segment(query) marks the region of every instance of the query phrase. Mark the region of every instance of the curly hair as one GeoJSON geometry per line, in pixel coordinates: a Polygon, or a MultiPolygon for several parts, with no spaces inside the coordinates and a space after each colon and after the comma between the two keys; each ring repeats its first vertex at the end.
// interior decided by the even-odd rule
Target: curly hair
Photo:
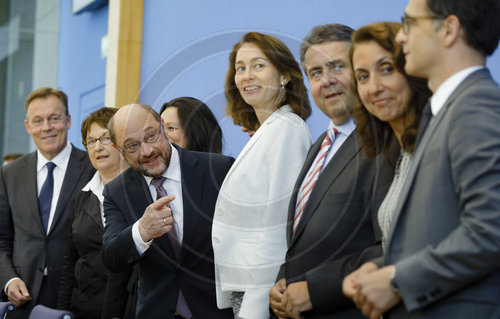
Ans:
{"type": "MultiPolygon", "coordinates": [[[[395,39],[397,32],[401,29],[401,24],[393,22],[377,22],[363,27],[354,32],[352,36],[352,43],[350,51],[351,66],[353,54],[358,44],[367,42],[374,41],[384,49],[392,54],[395,64],[396,70],[404,76],[407,81],[411,91],[411,96],[409,104],[405,108],[403,115],[406,120],[406,126],[401,138],[401,148],[408,152],[413,152],[422,112],[427,102],[431,95],[431,91],[428,89],[426,80],[407,75],[404,70],[405,58],[400,45],[396,43],[395,39]]],[[[388,160],[391,156],[395,142],[395,135],[393,130],[389,123],[380,120],[371,114],[360,101],[354,108],[353,116],[357,124],[357,128],[363,147],[364,154],[368,157],[374,157],[382,151],[388,160]]]]}

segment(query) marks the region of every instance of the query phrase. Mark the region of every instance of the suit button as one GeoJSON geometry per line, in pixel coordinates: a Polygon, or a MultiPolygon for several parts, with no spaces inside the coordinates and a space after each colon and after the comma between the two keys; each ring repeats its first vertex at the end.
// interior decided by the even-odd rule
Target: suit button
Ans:
{"type": "Polygon", "coordinates": [[[222,216],[224,213],[222,209],[219,209],[216,211],[217,215],[222,216]]]}
{"type": "Polygon", "coordinates": [[[218,237],[214,236],[213,239],[213,240],[215,243],[219,243],[220,241],[218,237]]]}

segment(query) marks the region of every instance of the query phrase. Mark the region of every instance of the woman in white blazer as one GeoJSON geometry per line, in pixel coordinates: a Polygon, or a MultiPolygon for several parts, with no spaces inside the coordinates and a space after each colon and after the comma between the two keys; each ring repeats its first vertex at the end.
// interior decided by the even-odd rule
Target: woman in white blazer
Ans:
{"type": "Polygon", "coordinates": [[[216,205],[213,224],[212,241],[214,250],[218,308],[232,307],[236,318],[254,319],[269,318],[268,291],[274,284],[280,265],[284,262],[287,244],[285,233],[288,207],[293,188],[312,141],[305,119],[310,115],[311,110],[301,71],[298,64],[285,44],[274,36],[252,32],[243,36],[242,40],[235,45],[229,57],[230,64],[226,79],[225,92],[228,103],[226,113],[232,117],[234,122],[256,132],[244,148],[228,173],[221,188],[216,205]]]}

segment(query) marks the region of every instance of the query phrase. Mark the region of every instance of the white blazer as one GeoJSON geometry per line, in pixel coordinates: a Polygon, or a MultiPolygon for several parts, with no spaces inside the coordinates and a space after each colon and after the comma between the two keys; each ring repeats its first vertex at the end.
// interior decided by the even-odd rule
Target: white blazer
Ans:
{"type": "Polygon", "coordinates": [[[288,207],[293,188],[312,142],[311,134],[306,123],[297,115],[293,113],[290,106],[285,105],[274,112],[260,127],[244,148],[232,166],[223,183],[217,200],[213,222],[212,241],[214,252],[217,301],[218,307],[222,309],[231,307],[230,295],[234,291],[245,292],[239,316],[246,319],[260,319],[269,317],[269,308],[268,292],[273,285],[280,267],[284,263],[287,246],[286,241],[286,228],[288,207]]]}

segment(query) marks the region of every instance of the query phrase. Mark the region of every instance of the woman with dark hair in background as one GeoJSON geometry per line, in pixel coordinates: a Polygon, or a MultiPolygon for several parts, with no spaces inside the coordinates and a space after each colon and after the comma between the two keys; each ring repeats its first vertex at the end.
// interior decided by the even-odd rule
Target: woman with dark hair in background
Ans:
{"type": "Polygon", "coordinates": [[[75,197],[73,215],[71,219],[71,227],[63,269],[57,307],[61,309],[71,310],[78,319],[86,319],[135,318],[135,301],[134,297],[128,300],[130,293],[126,291],[130,278],[130,272],[117,274],[112,273],[107,270],[102,262],[100,253],[105,222],[103,211],[103,197],[102,193],[104,186],[129,166],[118,150],[113,147],[107,127],[109,121],[117,110],[116,108],[104,107],[89,115],[84,121],[81,128],[83,144],[87,150],[91,163],[97,171],[92,179],[75,197]]]}
{"type": "Polygon", "coordinates": [[[227,101],[226,114],[232,117],[234,123],[256,132],[243,149],[228,173],[220,190],[215,210],[212,233],[216,273],[217,302],[220,309],[232,307],[236,318],[267,318],[269,314],[269,290],[274,284],[280,265],[284,262],[286,250],[286,228],[288,207],[293,188],[311,144],[311,136],[305,120],[311,113],[307,92],[299,65],[286,45],[274,36],[252,32],[246,34],[234,47],[229,57],[229,69],[226,76],[225,92],[227,101]]]}
{"type": "Polygon", "coordinates": [[[165,123],[167,129],[166,133],[170,141],[186,149],[191,150],[205,152],[222,153],[222,131],[214,115],[206,104],[199,100],[191,97],[179,97],[163,104],[160,113],[165,123]]]}
{"type": "Polygon", "coordinates": [[[378,22],[363,27],[354,32],[352,36],[352,45],[350,51],[351,63],[361,104],[356,107],[354,113],[364,153],[368,157],[373,157],[382,152],[389,158],[391,153],[400,147],[400,156],[396,166],[395,176],[388,192],[378,211],[378,218],[382,233],[382,245],[384,249],[393,215],[404,182],[412,162],[421,115],[431,93],[427,86],[427,81],[407,75],[404,70],[405,60],[401,47],[395,40],[395,36],[402,26],[398,23],[388,22],[378,22]]]}

